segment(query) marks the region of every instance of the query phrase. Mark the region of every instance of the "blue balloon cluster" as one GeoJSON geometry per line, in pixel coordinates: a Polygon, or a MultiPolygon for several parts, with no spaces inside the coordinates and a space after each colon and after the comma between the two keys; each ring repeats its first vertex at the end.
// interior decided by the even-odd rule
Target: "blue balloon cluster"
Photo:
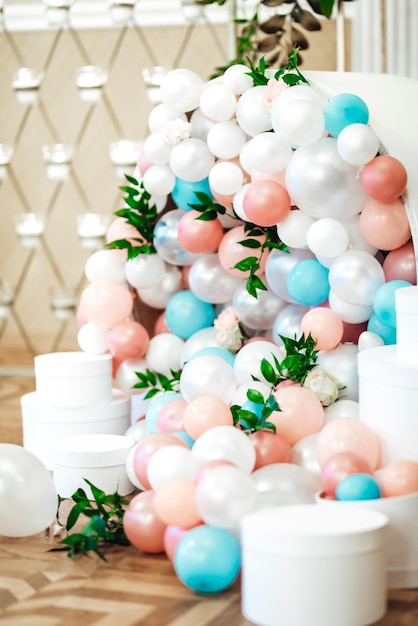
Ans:
{"type": "Polygon", "coordinates": [[[179,579],[186,585],[195,591],[208,594],[217,593],[229,587],[235,580],[239,573],[241,565],[241,553],[239,543],[235,537],[225,529],[208,525],[203,525],[194,528],[187,532],[180,540],[176,548],[174,559],[174,566],[179,579]]]}
{"type": "Polygon", "coordinates": [[[187,181],[177,178],[171,194],[174,202],[177,206],[185,211],[189,211],[192,210],[191,204],[196,204],[199,203],[195,192],[202,192],[213,198],[210,188],[208,178],[194,182],[187,181]]]}
{"type": "Polygon", "coordinates": [[[328,278],[329,270],[325,267],[316,259],[302,259],[295,264],[289,271],[287,279],[287,289],[291,297],[298,303],[307,306],[316,306],[322,303],[328,298],[330,287],[328,278]]]}
{"type": "Polygon", "coordinates": [[[370,500],[379,499],[381,496],[381,492],[380,487],[376,479],[372,476],[368,474],[359,473],[349,475],[342,479],[338,484],[336,490],[336,496],[337,500],[346,501],[370,500]]]}
{"type": "Polygon", "coordinates": [[[173,295],[170,299],[166,307],[165,315],[167,324],[172,332],[179,337],[185,339],[190,337],[198,331],[211,326],[215,318],[215,311],[212,304],[202,301],[190,290],[183,290],[173,295]]]}
{"type": "Polygon", "coordinates": [[[367,105],[358,95],[343,93],[335,96],[330,99],[325,106],[323,112],[325,120],[325,126],[330,135],[337,138],[339,134],[346,126],[356,123],[367,124],[369,119],[369,111],[367,105]]]}

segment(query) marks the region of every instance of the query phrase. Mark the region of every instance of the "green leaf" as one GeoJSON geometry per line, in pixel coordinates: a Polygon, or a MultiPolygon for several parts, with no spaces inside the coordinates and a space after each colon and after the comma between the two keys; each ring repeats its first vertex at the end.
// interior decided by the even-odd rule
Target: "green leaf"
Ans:
{"type": "Polygon", "coordinates": [[[276,373],[274,369],[270,363],[264,358],[261,362],[260,366],[261,372],[264,377],[269,383],[274,384],[276,383],[277,377],[276,373]]]}
{"type": "Polygon", "coordinates": [[[196,218],[197,220],[208,221],[212,221],[216,219],[217,219],[218,215],[216,211],[214,210],[209,209],[202,213],[196,218]]]}
{"type": "Polygon", "coordinates": [[[332,14],[335,0],[319,0],[319,4],[320,8],[322,14],[327,17],[330,18],[332,14]]]}
{"type": "Polygon", "coordinates": [[[262,244],[258,240],[254,239],[247,239],[237,242],[241,245],[245,247],[256,249],[261,247],[262,244]]]}
{"type": "Polygon", "coordinates": [[[264,404],[264,399],[262,393],[257,390],[252,389],[248,389],[247,392],[247,399],[257,404],[264,404]]]}
{"type": "Polygon", "coordinates": [[[247,271],[251,269],[258,261],[257,257],[251,256],[253,257],[248,257],[244,259],[243,259],[233,266],[236,269],[243,271],[247,271]]]}
{"type": "Polygon", "coordinates": [[[125,174],[125,177],[127,181],[136,186],[138,186],[139,185],[139,181],[131,175],[125,174]]]}
{"type": "Polygon", "coordinates": [[[89,504],[88,500],[87,503],[83,502],[78,502],[71,510],[68,516],[66,524],[66,528],[67,530],[71,530],[74,526],[78,520],[80,515],[89,504]]]}

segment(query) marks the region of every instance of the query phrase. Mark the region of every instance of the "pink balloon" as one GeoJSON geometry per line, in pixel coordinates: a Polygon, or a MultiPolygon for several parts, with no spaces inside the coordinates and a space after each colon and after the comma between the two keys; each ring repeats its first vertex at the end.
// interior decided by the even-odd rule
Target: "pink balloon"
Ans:
{"type": "Polygon", "coordinates": [[[118,283],[106,280],[97,280],[87,286],[81,294],[80,302],[80,306],[87,321],[103,328],[111,328],[124,321],[130,316],[133,306],[133,300],[131,292],[124,286],[118,283]]]}
{"type": "Polygon", "coordinates": [[[188,448],[188,445],[180,438],[170,433],[165,433],[154,433],[149,435],[138,444],[133,455],[133,466],[135,474],[140,484],[144,486],[145,489],[151,489],[151,486],[148,480],[147,471],[149,461],[155,452],[161,448],[168,445],[179,445],[188,448]]]}
{"type": "Polygon", "coordinates": [[[282,221],[286,218],[290,210],[290,198],[286,189],[274,180],[258,180],[260,181],[250,183],[243,197],[243,208],[246,215],[250,221],[257,225],[266,227],[273,226],[282,221]]]}
{"type": "Polygon", "coordinates": [[[197,218],[201,215],[198,211],[192,210],[185,213],[181,218],[178,224],[178,239],[183,248],[192,253],[196,253],[201,254],[214,252],[217,248],[223,236],[223,228],[219,219],[211,220],[201,220],[197,218]]]}
{"type": "MultiPolygon", "coordinates": [[[[249,256],[259,256],[259,249],[252,251],[238,242],[246,240],[246,234],[243,226],[238,226],[227,231],[220,242],[218,250],[219,261],[226,271],[232,275],[243,279],[248,277],[250,270],[244,271],[233,268],[236,264],[249,256]]],[[[257,275],[264,273],[269,252],[264,250],[260,263],[260,268],[254,273],[257,275]]],[[[251,236],[251,239],[257,239],[262,245],[267,238],[264,234],[259,236],[251,236]]]]}
{"type": "Polygon", "coordinates": [[[418,492],[418,464],[416,461],[399,459],[391,462],[380,471],[378,481],[381,488],[382,497],[390,497],[403,495],[418,492]]]}
{"type": "Polygon", "coordinates": [[[372,475],[373,471],[367,460],[355,452],[346,450],[333,455],[323,464],[321,475],[321,482],[325,494],[334,498],[336,489],[340,481],[347,476],[353,474],[360,473],[372,475]]]}
{"type": "Polygon", "coordinates": [[[150,161],[144,152],[142,152],[139,157],[138,164],[138,168],[141,175],[142,177],[148,169],[153,165],[152,161],[150,161]]]}
{"type": "Polygon", "coordinates": [[[125,239],[130,239],[140,237],[139,231],[133,226],[128,223],[125,219],[121,217],[117,217],[110,225],[107,231],[106,236],[106,242],[109,243],[116,240],[125,239]]]}
{"type": "Polygon", "coordinates": [[[283,436],[292,446],[307,435],[319,432],[323,424],[324,418],[324,409],[321,403],[315,394],[306,388],[297,385],[293,385],[273,391],[275,398],[281,410],[273,412],[273,414],[267,419],[276,425],[276,432],[283,436]]]}
{"type": "Polygon", "coordinates": [[[318,457],[319,464],[323,467],[330,457],[338,453],[345,451],[355,452],[364,458],[369,464],[373,471],[378,467],[380,460],[380,442],[376,433],[368,426],[356,418],[352,417],[340,417],[329,422],[324,426],[319,434],[317,445],[318,457]]]}
{"type": "Polygon", "coordinates": [[[407,184],[407,173],[405,168],[401,162],[397,159],[388,155],[378,155],[363,167],[361,174],[361,180],[363,188],[370,197],[381,202],[392,202],[397,198],[405,191],[407,184]]]}
{"type": "Polygon", "coordinates": [[[154,503],[155,501],[153,490],[142,492],[135,496],[131,501],[124,514],[123,521],[123,527],[126,535],[131,544],[137,548],[147,553],[159,553],[164,552],[164,536],[166,528],[166,524],[156,515],[154,503]]]}
{"type": "Polygon", "coordinates": [[[336,312],[326,307],[318,307],[310,310],[304,315],[301,321],[301,330],[306,337],[311,334],[316,343],[316,348],[319,350],[328,351],[334,349],[341,341],[344,331],[344,326],[342,320],[336,312]]]}
{"type": "Polygon", "coordinates": [[[400,247],[389,252],[386,257],[382,265],[384,272],[386,281],[397,280],[405,280],[415,285],[417,282],[416,261],[414,249],[412,241],[408,241],[407,243],[400,247]]]}
{"type": "Polygon", "coordinates": [[[290,463],[292,456],[292,447],[285,437],[280,434],[267,430],[260,430],[250,434],[249,437],[255,448],[256,452],[256,459],[253,471],[254,471],[262,467],[276,463],[290,463]]]}
{"type": "Polygon", "coordinates": [[[154,507],[157,514],[164,523],[171,526],[178,526],[189,529],[203,522],[198,512],[196,499],[197,485],[194,481],[179,478],[168,481],[159,486],[155,491],[154,507]]]}
{"type": "Polygon", "coordinates": [[[183,416],[188,403],[182,398],[177,398],[164,405],[159,412],[157,418],[157,430],[160,432],[169,432],[173,433],[175,432],[184,431],[183,416]]]}
{"type": "Polygon", "coordinates": [[[209,429],[215,426],[226,425],[233,425],[233,420],[232,415],[227,404],[220,399],[214,396],[201,396],[191,401],[186,407],[183,414],[183,424],[185,430],[194,441],[201,435],[209,429]]]}
{"type": "Polygon", "coordinates": [[[361,233],[365,240],[371,245],[381,250],[393,250],[402,246],[408,242],[411,236],[409,221],[404,205],[401,199],[396,199],[392,201],[383,203],[377,200],[371,200],[366,203],[360,216],[359,224],[361,233]]]}
{"type": "Polygon", "coordinates": [[[166,554],[171,561],[175,561],[174,560],[175,551],[179,542],[188,531],[189,529],[182,528],[177,526],[167,526],[165,531],[164,538],[164,549],[166,554]]]}
{"type": "Polygon", "coordinates": [[[159,316],[158,316],[154,326],[154,335],[165,333],[171,333],[172,331],[168,327],[165,315],[165,311],[162,311],[159,316]]]}
{"type": "Polygon", "coordinates": [[[150,339],[148,332],[143,325],[135,321],[123,321],[112,328],[109,332],[109,350],[113,356],[121,361],[129,359],[135,359],[143,357],[148,350],[150,339]]]}

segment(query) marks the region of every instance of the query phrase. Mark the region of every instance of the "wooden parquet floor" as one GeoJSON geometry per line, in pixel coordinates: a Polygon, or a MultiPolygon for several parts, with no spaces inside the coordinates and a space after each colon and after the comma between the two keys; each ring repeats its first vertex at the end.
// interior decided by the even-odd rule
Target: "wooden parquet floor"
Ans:
{"type": "MultiPolygon", "coordinates": [[[[75,560],[69,558],[65,552],[51,552],[50,549],[59,543],[59,539],[42,533],[29,538],[12,538],[0,537],[0,626],[252,626],[241,614],[240,585],[239,579],[229,590],[213,596],[199,595],[183,585],[176,576],[171,562],[163,555],[145,555],[135,548],[112,546],[106,550],[107,563],[95,557],[81,557],[75,560]]],[[[0,441],[21,444],[22,438],[19,401],[22,394],[35,390],[34,378],[17,375],[0,376],[0,441]]],[[[375,626],[418,626],[418,590],[398,590],[388,593],[388,613],[375,626]]],[[[325,626],[321,624],[306,624],[306,626],[325,626]]]]}

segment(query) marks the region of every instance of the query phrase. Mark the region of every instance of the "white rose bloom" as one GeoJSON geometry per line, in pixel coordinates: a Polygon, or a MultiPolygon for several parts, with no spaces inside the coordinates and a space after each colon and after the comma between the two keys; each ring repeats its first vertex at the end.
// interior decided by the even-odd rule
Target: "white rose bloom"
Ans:
{"type": "Polygon", "coordinates": [[[165,124],[162,132],[165,140],[169,144],[174,146],[182,141],[191,137],[191,130],[192,126],[190,122],[185,122],[178,118],[177,119],[170,121],[165,124]]]}
{"type": "Polygon", "coordinates": [[[307,375],[304,382],[304,387],[313,392],[319,399],[323,406],[328,406],[334,402],[335,402],[339,394],[338,381],[335,377],[319,367],[314,367],[307,375]]]}
{"type": "Polygon", "coordinates": [[[220,347],[224,348],[234,353],[238,351],[242,347],[243,337],[238,324],[235,327],[219,331],[216,337],[218,343],[220,347]]]}

